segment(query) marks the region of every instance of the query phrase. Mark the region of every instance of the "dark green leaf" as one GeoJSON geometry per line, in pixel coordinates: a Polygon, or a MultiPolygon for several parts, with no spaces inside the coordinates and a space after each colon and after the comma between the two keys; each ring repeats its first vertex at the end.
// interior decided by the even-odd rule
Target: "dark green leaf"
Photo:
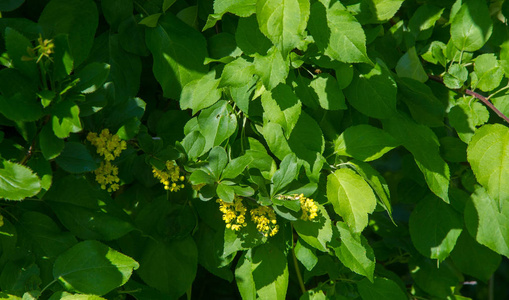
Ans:
{"type": "Polygon", "coordinates": [[[101,87],[106,80],[110,72],[110,64],[100,63],[95,62],[85,66],[85,67],[77,72],[75,76],[79,81],[74,88],[78,91],[82,93],[90,93],[94,92],[101,87]]]}
{"type": "Polygon", "coordinates": [[[257,295],[262,299],[285,299],[287,291],[289,277],[287,259],[284,253],[277,247],[271,243],[266,243],[253,249],[251,269],[253,280],[255,284],[257,295]]]}
{"type": "Polygon", "coordinates": [[[131,16],[133,11],[133,0],[106,0],[101,2],[102,7],[102,11],[106,20],[110,25],[113,29],[117,29],[120,23],[124,20],[131,16]]]}
{"type": "Polygon", "coordinates": [[[407,296],[403,290],[395,282],[390,279],[381,277],[375,277],[374,282],[370,282],[367,278],[357,283],[357,287],[360,294],[363,300],[406,300],[407,296]]]}
{"type": "Polygon", "coordinates": [[[369,125],[357,125],[347,128],[334,142],[334,150],[336,154],[349,156],[364,161],[371,161],[379,158],[391,150],[399,145],[393,137],[383,130],[369,125]]]}
{"type": "Polygon", "coordinates": [[[54,277],[59,280],[66,288],[75,290],[82,293],[87,293],[99,295],[103,295],[116,288],[126,283],[129,279],[133,270],[138,268],[139,264],[131,258],[121,253],[116,251],[97,241],[83,241],[60,255],[55,262],[53,273],[54,277]]]}
{"type": "Polygon", "coordinates": [[[56,160],[57,164],[63,169],[68,172],[73,173],[81,173],[93,171],[98,167],[95,161],[88,150],[83,144],[75,142],[66,142],[63,150],[56,160]]]}

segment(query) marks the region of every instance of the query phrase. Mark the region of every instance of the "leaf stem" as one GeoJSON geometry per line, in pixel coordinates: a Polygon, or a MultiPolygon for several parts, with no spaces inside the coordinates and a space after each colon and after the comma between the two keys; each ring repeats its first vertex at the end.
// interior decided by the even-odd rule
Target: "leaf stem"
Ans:
{"type": "MultiPolygon", "coordinates": [[[[506,122],[509,123],[509,118],[505,115],[492,104],[489,100],[489,99],[480,94],[469,89],[464,89],[463,93],[474,97],[475,98],[480,100],[506,122]]],[[[434,75],[428,75],[429,78],[434,81],[441,83],[443,83],[443,79],[439,77],[434,75]]],[[[463,92],[460,90],[455,90],[455,91],[459,92],[463,92]]]]}
{"type": "Polygon", "coordinates": [[[493,96],[505,90],[509,89],[509,84],[507,85],[506,86],[491,94],[486,98],[489,99],[493,96]]]}
{"type": "MultiPolygon", "coordinates": [[[[307,291],[304,284],[303,280],[302,275],[299,268],[297,259],[295,254],[295,250],[294,250],[296,243],[292,242],[292,244],[293,244],[291,249],[293,261],[295,269],[296,274],[299,284],[302,294],[305,294],[307,291]]],[[[292,234],[293,232],[293,224],[292,226],[292,234]]]]}

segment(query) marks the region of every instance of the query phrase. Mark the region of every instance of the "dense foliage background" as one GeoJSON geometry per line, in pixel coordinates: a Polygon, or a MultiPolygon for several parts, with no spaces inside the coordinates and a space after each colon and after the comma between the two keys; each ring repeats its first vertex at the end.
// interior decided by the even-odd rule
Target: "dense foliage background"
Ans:
{"type": "Polygon", "coordinates": [[[0,299],[9,299],[273,299],[509,299],[509,118],[509,1],[499,0],[113,0],[4,0],[0,2],[0,226],[0,299]]]}

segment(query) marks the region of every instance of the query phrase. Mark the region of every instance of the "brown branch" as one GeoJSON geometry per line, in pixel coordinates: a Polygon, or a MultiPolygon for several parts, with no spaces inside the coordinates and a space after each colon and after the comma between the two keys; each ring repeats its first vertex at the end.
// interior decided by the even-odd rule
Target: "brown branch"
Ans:
{"type": "MultiPolygon", "coordinates": [[[[463,93],[474,97],[475,98],[480,100],[506,122],[509,123],[509,118],[505,115],[492,104],[489,100],[489,99],[480,94],[469,89],[462,90],[458,89],[455,89],[456,92],[463,93]]],[[[434,75],[428,75],[428,77],[432,80],[443,84],[443,81],[441,77],[434,75]]]]}

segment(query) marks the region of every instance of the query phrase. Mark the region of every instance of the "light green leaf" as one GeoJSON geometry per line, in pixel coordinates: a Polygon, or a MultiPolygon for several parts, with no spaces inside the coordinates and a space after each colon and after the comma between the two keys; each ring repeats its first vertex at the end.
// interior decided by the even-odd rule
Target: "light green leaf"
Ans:
{"type": "MultiPolygon", "coordinates": [[[[509,77],[509,40],[507,40],[499,47],[501,48],[500,53],[500,64],[502,67],[504,71],[505,75],[509,77]]],[[[505,2],[505,3],[509,3],[509,2],[505,2]]]]}
{"type": "Polygon", "coordinates": [[[186,152],[189,159],[192,160],[196,159],[203,153],[205,148],[206,140],[200,132],[201,131],[195,130],[185,136],[185,137],[182,141],[182,145],[184,148],[186,152]]]}
{"type": "Polygon", "coordinates": [[[313,96],[315,96],[317,100],[321,107],[327,110],[334,110],[347,109],[344,96],[341,90],[337,81],[334,77],[327,73],[323,73],[318,75],[311,81],[310,86],[314,92],[313,96]]]}
{"type": "Polygon", "coordinates": [[[284,253],[277,247],[271,243],[265,243],[253,249],[252,258],[252,275],[258,297],[262,299],[285,299],[287,291],[289,276],[287,259],[284,253]]]}
{"type": "Polygon", "coordinates": [[[379,158],[400,144],[389,134],[384,130],[368,125],[355,125],[347,128],[334,142],[334,152],[339,155],[350,156],[362,161],[371,161],[379,158]]]}
{"type": "Polygon", "coordinates": [[[62,139],[68,137],[70,133],[74,133],[78,132],[82,130],[81,122],[79,116],[80,111],[78,105],[68,99],[67,101],[63,101],[53,106],[52,114],[52,127],[54,132],[57,137],[62,139]]]}
{"type": "Polygon", "coordinates": [[[57,164],[63,169],[68,172],[73,173],[81,173],[93,171],[97,168],[97,164],[86,147],[82,143],[74,142],[67,142],[62,152],[56,159],[57,164]]]}
{"type": "Polygon", "coordinates": [[[420,61],[416,51],[415,47],[412,47],[400,58],[396,66],[396,72],[399,77],[405,77],[413,79],[421,82],[425,82],[429,79],[420,61]]]}
{"type": "Polygon", "coordinates": [[[163,16],[159,19],[159,24],[154,28],[148,28],[146,31],[146,44],[153,56],[154,61],[153,66],[153,71],[156,78],[163,90],[164,96],[169,98],[178,99],[183,87],[190,82],[201,77],[207,73],[208,69],[204,64],[205,57],[207,56],[207,51],[205,38],[195,30],[170,13],[163,16]]]}
{"type": "Polygon", "coordinates": [[[248,300],[256,300],[256,290],[255,283],[253,278],[252,257],[251,259],[252,250],[250,249],[243,253],[238,262],[236,266],[235,273],[235,280],[240,293],[243,299],[248,300]]]}
{"type": "Polygon", "coordinates": [[[228,162],[228,157],[226,152],[225,149],[219,146],[215,146],[209,153],[208,160],[208,164],[207,168],[210,170],[210,174],[214,177],[216,181],[218,181],[220,177],[228,162]]]}
{"type": "Polygon", "coordinates": [[[201,131],[200,132],[205,139],[205,145],[203,151],[207,151],[213,147],[219,145],[233,134],[237,127],[237,120],[232,108],[227,102],[228,101],[221,100],[209,108],[202,110],[198,118],[198,123],[201,131]]]}
{"type": "Polygon", "coordinates": [[[358,282],[357,285],[358,290],[363,300],[407,300],[408,298],[406,294],[398,285],[398,284],[390,279],[381,277],[375,277],[374,282],[364,279],[358,282]]]}
{"type": "Polygon", "coordinates": [[[299,219],[293,222],[294,227],[300,238],[304,240],[308,244],[313,247],[323,252],[328,252],[327,243],[331,241],[333,233],[331,220],[326,210],[322,205],[318,205],[318,214],[316,218],[310,221],[306,221],[299,219]]]}
{"type": "Polygon", "coordinates": [[[485,187],[492,199],[498,202],[499,207],[509,206],[509,130],[506,126],[499,124],[489,124],[482,127],[477,130],[469,144],[467,150],[467,158],[479,183],[485,187]]]}
{"type": "Polygon", "coordinates": [[[454,264],[462,273],[470,275],[483,281],[487,282],[499,266],[502,260],[501,256],[484,246],[479,244],[472,238],[468,232],[464,231],[460,236],[453,251],[451,253],[451,257],[454,264]]]}
{"type": "Polygon", "coordinates": [[[79,243],[59,256],[56,260],[53,269],[53,276],[57,279],[67,288],[83,293],[87,293],[99,295],[103,295],[124,284],[128,281],[133,271],[139,267],[139,264],[131,258],[121,253],[114,250],[99,242],[90,240],[79,243]]]}
{"type": "Polygon", "coordinates": [[[368,225],[368,214],[372,213],[376,206],[376,198],[371,188],[363,178],[350,169],[339,169],[327,177],[327,197],[332,204],[335,212],[343,218],[353,232],[357,233],[361,232],[368,225]]]}
{"type": "Polygon", "coordinates": [[[0,164],[0,198],[11,200],[21,200],[27,197],[35,196],[41,189],[41,182],[37,175],[33,174],[31,169],[25,166],[4,160],[0,164]]]}
{"type": "Polygon", "coordinates": [[[404,115],[400,114],[400,116],[389,119],[383,120],[384,129],[388,131],[391,135],[407,149],[411,152],[419,168],[424,175],[427,184],[431,191],[447,203],[449,203],[448,192],[450,176],[449,168],[446,162],[441,158],[439,148],[439,142],[434,132],[429,128],[425,126],[417,124],[404,115]]]}
{"type": "Polygon", "coordinates": [[[477,129],[475,127],[482,125],[488,121],[489,117],[489,112],[485,106],[481,103],[472,101],[472,98],[468,97],[469,98],[465,98],[450,109],[448,116],[450,125],[455,129],[460,139],[465,143],[469,143],[477,129]]]}
{"type": "Polygon", "coordinates": [[[297,161],[296,155],[292,153],[285,156],[280,165],[280,167],[274,174],[272,178],[271,192],[271,196],[275,196],[279,192],[296,178],[300,167],[297,161]]]}
{"type": "Polygon", "coordinates": [[[204,31],[214,26],[220,20],[225,13],[231,13],[241,17],[248,17],[256,12],[256,6],[257,0],[215,0],[213,6],[214,10],[214,14],[210,14],[204,27],[202,31],[204,31]]]}
{"type": "Polygon", "coordinates": [[[198,260],[198,254],[196,244],[191,236],[181,240],[173,240],[168,243],[157,242],[151,239],[147,242],[140,260],[140,268],[137,272],[144,282],[153,287],[169,295],[172,299],[176,299],[185,293],[191,287],[196,275],[198,260]]]}
{"type": "Polygon", "coordinates": [[[368,5],[376,17],[376,20],[380,22],[386,21],[392,18],[397,12],[404,1],[405,0],[368,0],[368,5]]]}
{"type": "Polygon", "coordinates": [[[92,47],[99,20],[97,8],[95,2],[90,0],[51,0],[44,8],[39,18],[39,23],[42,27],[46,38],[52,38],[59,34],[68,34],[69,48],[73,58],[75,67],[79,66],[87,57],[92,47]]]}
{"type": "Polygon", "coordinates": [[[246,85],[246,82],[250,82],[253,76],[255,71],[253,63],[249,62],[243,58],[240,57],[235,60],[225,65],[225,66],[221,75],[221,78],[219,86],[221,87],[226,86],[238,87],[246,85]]]}
{"type": "Polygon", "coordinates": [[[366,276],[372,283],[374,279],[375,259],[374,253],[365,237],[360,234],[351,232],[348,226],[343,222],[340,221],[335,224],[340,236],[335,238],[340,240],[340,246],[335,248],[334,249],[336,255],[344,265],[354,272],[361,275],[366,276]]]}
{"type": "Polygon", "coordinates": [[[255,68],[255,73],[259,75],[266,89],[270,90],[277,86],[277,85],[285,80],[288,75],[289,69],[289,64],[284,59],[280,52],[277,48],[273,47],[267,51],[267,55],[263,56],[258,54],[255,54],[254,64],[255,68]]]}
{"type": "Polygon", "coordinates": [[[490,53],[491,54],[483,54],[479,56],[475,59],[474,67],[474,71],[475,72],[471,73],[472,81],[471,85],[474,89],[477,88],[485,92],[488,92],[498,87],[504,75],[503,71],[499,64],[495,55],[490,53]]]}
{"type": "Polygon", "coordinates": [[[190,108],[192,109],[192,115],[196,114],[200,110],[206,108],[216,103],[220,99],[221,95],[221,91],[218,87],[220,80],[215,78],[216,73],[214,69],[206,75],[199,79],[194,80],[186,84],[182,90],[180,98],[180,106],[182,110],[190,108]]]}
{"type": "Polygon", "coordinates": [[[434,259],[438,259],[440,262],[447,258],[454,247],[458,238],[462,231],[463,225],[463,221],[461,216],[451,205],[447,204],[440,199],[433,195],[430,195],[419,201],[410,216],[409,223],[410,236],[415,247],[424,256],[434,259]]]}
{"type": "MultiPolygon", "coordinates": [[[[318,262],[318,258],[316,255],[316,250],[314,249],[309,245],[305,242],[300,239],[299,238],[295,244],[295,245],[294,249],[296,258],[301,262],[308,271],[311,271],[318,262]]],[[[332,234],[332,229],[331,232],[332,234]]]]}
{"type": "Polygon", "coordinates": [[[364,32],[359,22],[347,11],[339,4],[333,5],[329,8],[326,8],[323,3],[318,1],[312,5],[309,27],[310,32],[320,50],[324,51],[325,54],[333,59],[349,63],[357,63],[362,62],[372,64],[366,52],[366,40],[364,32]]]}
{"type": "Polygon", "coordinates": [[[464,215],[466,226],[470,234],[474,237],[477,242],[502,255],[509,257],[509,206],[507,203],[500,208],[498,201],[490,197],[490,196],[483,187],[477,186],[475,191],[470,198],[472,200],[467,202],[464,215]]]}
{"type": "Polygon", "coordinates": [[[256,14],[259,25],[260,31],[272,41],[277,47],[282,54],[283,58],[286,58],[289,52],[293,49],[299,47],[305,36],[304,32],[306,28],[310,12],[310,5],[308,0],[259,0],[256,4],[256,14]]]}
{"type": "Polygon", "coordinates": [[[361,66],[354,72],[354,77],[351,84],[344,90],[346,96],[349,102],[355,109],[368,116],[381,119],[389,118],[393,117],[396,112],[397,92],[397,86],[389,71],[383,66],[379,64],[380,60],[375,67],[361,66]]]}
{"type": "Polygon", "coordinates": [[[456,47],[460,50],[472,52],[478,50],[487,42],[491,35],[493,26],[489,11],[485,1],[466,0],[462,2],[461,7],[452,20],[450,32],[452,41],[456,47]]]}
{"type": "Polygon", "coordinates": [[[279,124],[284,130],[285,136],[289,137],[297,122],[301,113],[302,105],[299,99],[295,95],[292,90],[288,85],[281,84],[270,91],[266,91],[262,94],[261,101],[264,110],[263,114],[264,118],[271,122],[279,124]]]}

